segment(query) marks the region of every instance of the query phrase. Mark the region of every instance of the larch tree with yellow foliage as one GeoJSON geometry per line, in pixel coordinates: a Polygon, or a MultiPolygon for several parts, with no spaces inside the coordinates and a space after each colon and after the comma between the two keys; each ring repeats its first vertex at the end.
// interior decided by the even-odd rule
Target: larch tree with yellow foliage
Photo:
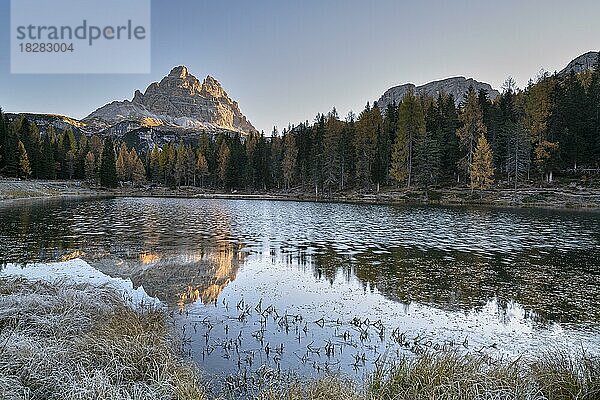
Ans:
{"type": "Polygon", "coordinates": [[[473,156],[473,160],[470,173],[471,177],[471,190],[478,189],[484,190],[489,189],[493,182],[494,169],[493,164],[493,154],[490,146],[487,140],[482,133],[479,137],[473,156]]]}

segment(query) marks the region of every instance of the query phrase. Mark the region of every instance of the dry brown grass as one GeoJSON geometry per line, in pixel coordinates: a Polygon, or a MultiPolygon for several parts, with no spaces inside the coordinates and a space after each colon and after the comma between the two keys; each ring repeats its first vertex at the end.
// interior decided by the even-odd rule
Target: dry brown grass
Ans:
{"type": "Polygon", "coordinates": [[[465,354],[456,351],[434,352],[390,361],[377,368],[361,389],[350,380],[334,376],[325,376],[318,379],[302,379],[289,374],[258,373],[258,385],[245,391],[215,395],[206,394],[197,368],[183,360],[179,355],[180,344],[164,311],[151,307],[131,307],[115,289],[63,282],[50,283],[0,279],[0,399],[108,399],[113,400],[136,399],[166,399],[195,400],[244,397],[259,400],[385,400],[453,399],[464,400],[495,399],[600,400],[600,358],[581,351],[579,355],[557,350],[545,353],[535,359],[497,360],[481,353],[465,354]]]}
{"type": "Polygon", "coordinates": [[[115,289],[81,284],[32,282],[18,280],[0,280],[0,398],[7,399],[203,399],[204,395],[197,370],[178,357],[177,339],[170,334],[164,311],[149,307],[132,308],[115,289]]]}

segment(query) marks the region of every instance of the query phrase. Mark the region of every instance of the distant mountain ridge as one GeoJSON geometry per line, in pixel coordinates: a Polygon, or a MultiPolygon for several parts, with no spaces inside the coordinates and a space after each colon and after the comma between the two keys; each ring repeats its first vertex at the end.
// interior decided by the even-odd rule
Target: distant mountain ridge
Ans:
{"type": "Polygon", "coordinates": [[[490,85],[490,84],[478,81],[472,78],[467,78],[460,76],[430,82],[419,86],[409,83],[393,87],[385,91],[378,101],[378,105],[380,109],[385,110],[389,104],[393,103],[398,105],[407,92],[412,89],[415,94],[422,95],[429,97],[437,97],[439,93],[452,94],[457,105],[462,102],[465,94],[471,86],[478,92],[484,89],[488,94],[489,98],[493,100],[501,93],[490,85]]]}
{"type": "Polygon", "coordinates": [[[586,70],[593,69],[598,57],[599,52],[594,51],[590,51],[579,56],[570,62],[564,69],[559,72],[560,75],[567,74],[573,71],[576,73],[580,73],[586,70]]]}
{"type": "MultiPolygon", "coordinates": [[[[136,90],[132,100],[114,101],[99,108],[81,120],[62,115],[29,113],[5,113],[10,122],[21,115],[36,123],[43,133],[51,126],[58,130],[70,128],[78,135],[83,134],[119,137],[140,150],[149,150],[155,144],[161,145],[174,140],[195,141],[201,132],[215,133],[242,134],[256,132],[255,128],[242,113],[237,102],[230,98],[217,80],[209,75],[201,82],[192,75],[185,66],[177,66],[158,82],[151,83],[144,92],[136,90]]],[[[378,100],[379,107],[383,110],[394,101],[397,105],[410,88],[417,93],[435,97],[440,92],[452,94],[457,104],[461,102],[469,86],[487,91],[490,98],[494,99],[500,93],[487,83],[459,76],[435,81],[418,86],[410,83],[393,87],[387,90],[378,100]]],[[[565,74],[572,70],[578,73],[593,68],[598,52],[591,51],[574,58],[559,74],[565,74]]]]}

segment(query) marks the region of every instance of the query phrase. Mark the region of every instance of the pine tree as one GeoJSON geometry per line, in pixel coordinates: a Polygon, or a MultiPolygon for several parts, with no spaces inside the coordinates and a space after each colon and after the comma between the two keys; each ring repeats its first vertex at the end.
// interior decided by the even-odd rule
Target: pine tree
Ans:
{"type": "Polygon", "coordinates": [[[529,136],[521,123],[515,122],[509,122],[506,126],[508,130],[507,155],[507,173],[509,180],[513,180],[515,191],[518,187],[518,183],[526,178],[531,164],[531,144],[529,136]]]}
{"type": "Polygon", "coordinates": [[[105,140],[100,164],[99,176],[100,180],[100,184],[104,187],[113,188],[117,187],[118,182],[116,169],[115,154],[114,145],[112,140],[110,137],[105,140]]]}
{"type": "Polygon", "coordinates": [[[89,151],[85,157],[85,161],[84,170],[85,178],[89,183],[94,184],[96,183],[97,179],[96,159],[93,152],[89,151]]]}
{"type": "Polygon", "coordinates": [[[377,139],[382,123],[382,117],[379,109],[375,104],[372,109],[368,102],[366,107],[360,114],[356,123],[356,132],[354,136],[354,144],[356,155],[355,173],[357,182],[363,188],[369,186],[372,181],[372,165],[375,158],[377,147],[377,139]]]}
{"type": "Polygon", "coordinates": [[[416,144],[425,133],[425,116],[421,102],[410,89],[403,99],[399,107],[398,116],[398,125],[397,136],[394,144],[390,174],[397,182],[406,182],[406,186],[410,188],[412,183],[414,154],[416,144]]]}
{"type": "Polygon", "coordinates": [[[159,182],[161,178],[160,161],[160,151],[158,145],[154,144],[153,148],[150,155],[149,168],[149,178],[154,182],[159,182]]]}
{"type": "Polygon", "coordinates": [[[22,141],[18,141],[19,159],[19,168],[20,176],[25,177],[23,178],[28,178],[32,173],[28,156],[26,149],[22,141]]]}
{"type": "Polygon", "coordinates": [[[553,107],[552,100],[552,93],[556,82],[544,72],[538,78],[536,84],[530,84],[526,92],[525,109],[525,114],[524,118],[525,126],[531,135],[534,152],[534,161],[546,181],[552,182],[552,171],[555,165],[559,147],[559,143],[549,140],[548,133],[548,123],[551,116],[553,107]]]}
{"type": "Polygon", "coordinates": [[[468,177],[472,170],[472,166],[475,148],[479,137],[486,134],[487,130],[483,120],[483,113],[480,107],[478,98],[474,89],[470,87],[467,93],[466,102],[459,118],[462,125],[456,132],[463,150],[464,156],[459,162],[461,168],[468,177]]]}
{"type": "Polygon", "coordinates": [[[228,145],[224,139],[219,147],[218,158],[218,169],[217,174],[220,181],[222,185],[226,186],[227,182],[227,175],[229,168],[231,154],[230,149],[228,145]]]}
{"type": "Polygon", "coordinates": [[[282,165],[283,173],[284,185],[286,190],[289,190],[293,183],[296,169],[298,150],[296,143],[295,137],[292,133],[288,133],[284,138],[283,142],[284,144],[284,152],[282,165]]]}
{"type": "Polygon", "coordinates": [[[471,189],[480,189],[484,190],[489,188],[493,182],[494,169],[493,166],[493,154],[488,142],[484,135],[482,133],[479,137],[473,156],[473,161],[471,167],[471,171],[470,175],[471,179],[471,189]]]}
{"type": "Polygon", "coordinates": [[[341,181],[341,168],[342,158],[340,152],[340,148],[342,127],[342,123],[339,119],[335,107],[328,115],[325,124],[323,143],[323,173],[324,179],[323,181],[324,187],[331,195],[331,189],[341,181]]]}
{"type": "Polygon", "coordinates": [[[16,132],[17,127],[12,123],[7,129],[5,141],[4,146],[4,164],[2,172],[5,176],[15,177],[19,176],[20,172],[19,161],[19,141],[18,136],[16,132]]]}
{"type": "Polygon", "coordinates": [[[38,177],[45,179],[56,179],[56,170],[54,158],[54,153],[52,143],[53,132],[49,131],[44,137],[42,143],[42,147],[40,169],[41,167],[40,176],[38,177]]]}
{"type": "Polygon", "coordinates": [[[119,153],[116,162],[116,168],[117,178],[121,181],[130,181],[131,176],[131,164],[127,147],[125,143],[122,143],[120,147],[119,153]]]}
{"type": "Polygon", "coordinates": [[[1,108],[0,106],[0,174],[4,168],[5,162],[4,149],[6,144],[5,143],[7,139],[7,128],[4,115],[1,108]]]}
{"type": "Polygon", "coordinates": [[[199,150],[197,154],[196,171],[197,169],[198,174],[200,177],[200,182],[202,189],[204,186],[204,179],[210,174],[209,169],[208,163],[203,153],[199,150]]]}
{"type": "Polygon", "coordinates": [[[27,152],[31,174],[34,178],[39,178],[41,167],[41,139],[38,127],[32,122],[31,122],[26,118],[22,118],[18,135],[27,152]]]}
{"type": "Polygon", "coordinates": [[[440,167],[441,163],[439,143],[435,136],[427,130],[419,139],[416,143],[415,156],[415,180],[427,188],[432,185],[437,184],[440,176],[440,167]]]}

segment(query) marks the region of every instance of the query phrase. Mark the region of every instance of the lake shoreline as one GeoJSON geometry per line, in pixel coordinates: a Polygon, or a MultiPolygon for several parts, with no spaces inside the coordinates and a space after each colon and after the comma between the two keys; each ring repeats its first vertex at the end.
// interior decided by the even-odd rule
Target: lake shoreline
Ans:
{"type": "Polygon", "coordinates": [[[468,188],[459,187],[429,190],[385,188],[380,191],[363,192],[353,191],[332,193],[331,195],[321,195],[300,191],[225,191],[192,187],[182,187],[175,189],[159,186],[130,187],[126,186],[114,189],[108,189],[90,186],[80,181],[48,181],[0,179],[0,204],[25,200],[57,198],[72,199],[122,197],[141,197],[215,199],[258,200],[313,202],[382,205],[430,205],[453,206],[480,206],[498,208],[578,209],[587,210],[600,210],[600,189],[560,186],[543,188],[531,187],[516,189],[492,189],[473,193],[468,188]]]}

